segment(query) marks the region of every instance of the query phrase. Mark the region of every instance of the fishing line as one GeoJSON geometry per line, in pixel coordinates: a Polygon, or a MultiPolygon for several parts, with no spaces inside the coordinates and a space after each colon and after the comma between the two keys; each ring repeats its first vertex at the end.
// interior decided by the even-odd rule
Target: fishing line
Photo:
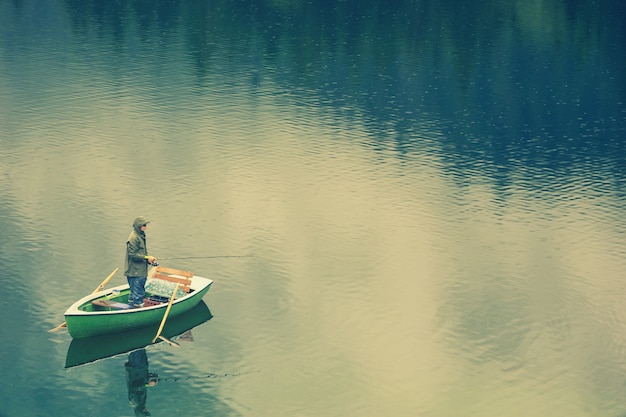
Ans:
{"type": "Polygon", "coordinates": [[[159,382],[178,382],[197,379],[208,379],[228,377],[234,377],[254,373],[260,372],[260,370],[255,370],[257,371],[253,371],[234,373],[229,373],[219,374],[211,373],[207,375],[201,376],[191,376],[171,378],[158,378],[158,373],[155,379],[159,382]]]}

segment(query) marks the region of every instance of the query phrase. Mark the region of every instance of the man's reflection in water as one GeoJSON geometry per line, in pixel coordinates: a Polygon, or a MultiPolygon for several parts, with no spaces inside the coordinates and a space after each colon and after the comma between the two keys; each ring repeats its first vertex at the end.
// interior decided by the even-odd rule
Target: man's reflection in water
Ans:
{"type": "Polygon", "coordinates": [[[159,380],[157,375],[148,373],[148,361],[146,352],[144,348],[134,351],[129,354],[128,360],[125,364],[127,385],[128,389],[128,398],[131,406],[134,410],[136,416],[151,416],[150,412],[146,409],[147,391],[147,387],[155,386],[159,380]]]}

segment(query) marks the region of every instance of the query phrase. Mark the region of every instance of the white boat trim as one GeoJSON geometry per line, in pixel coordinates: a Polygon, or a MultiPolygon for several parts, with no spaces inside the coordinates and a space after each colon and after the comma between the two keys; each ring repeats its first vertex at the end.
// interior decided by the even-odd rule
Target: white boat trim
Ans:
{"type": "MultiPolygon", "coordinates": [[[[113,295],[113,290],[118,290],[122,291],[129,288],[129,284],[126,284],[106,289],[95,293],[90,294],[78,300],[69,307],[64,314],[72,316],[106,315],[113,314],[117,315],[122,314],[130,314],[142,311],[148,311],[163,308],[167,304],[159,304],[152,306],[125,310],[97,311],[84,311],[79,309],[80,306],[101,297],[113,295]]],[[[172,305],[181,303],[193,297],[197,292],[202,290],[211,285],[213,281],[207,278],[197,276],[193,276],[191,285],[190,287],[192,291],[179,298],[174,299],[172,305]]]]}

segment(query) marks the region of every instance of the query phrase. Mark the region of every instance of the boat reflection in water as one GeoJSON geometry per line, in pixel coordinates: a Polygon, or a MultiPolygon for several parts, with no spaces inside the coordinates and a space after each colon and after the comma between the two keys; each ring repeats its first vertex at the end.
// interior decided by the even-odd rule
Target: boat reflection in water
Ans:
{"type": "MultiPolygon", "coordinates": [[[[65,368],[69,368],[91,363],[100,360],[126,354],[129,355],[124,365],[128,394],[128,401],[136,416],[150,416],[147,406],[148,389],[158,384],[159,378],[157,374],[149,371],[149,363],[146,347],[153,344],[153,340],[159,328],[160,324],[153,326],[117,333],[72,340],[67,352],[65,368]]],[[[197,306],[187,312],[167,319],[161,334],[165,339],[157,339],[156,343],[169,343],[178,345],[176,340],[194,341],[190,330],[212,319],[212,315],[205,302],[201,301],[197,306]]]]}
{"type": "MultiPolygon", "coordinates": [[[[65,368],[70,368],[114,356],[138,350],[150,345],[158,330],[159,324],[157,325],[114,334],[103,335],[80,339],[72,339],[67,354],[65,368]]],[[[167,319],[161,335],[170,340],[185,334],[193,328],[199,326],[212,318],[212,314],[205,302],[201,301],[197,306],[183,314],[167,319]]],[[[130,364],[134,362],[129,358],[130,364]]],[[[157,343],[161,342],[160,338],[157,343]]]]}

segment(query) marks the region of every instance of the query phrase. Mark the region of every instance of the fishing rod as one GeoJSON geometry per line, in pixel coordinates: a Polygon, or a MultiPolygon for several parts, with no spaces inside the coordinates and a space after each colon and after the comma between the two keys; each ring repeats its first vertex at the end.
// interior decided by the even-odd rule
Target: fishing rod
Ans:
{"type": "Polygon", "coordinates": [[[170,260],[191,259],[204,259],[225,258],[242,258],[251,257],[255,256],[251,254],[249,255],[230,255],[208,256],[196,256],[174,257],[168,257],[158,258],[158,260],[170,260]]]}

